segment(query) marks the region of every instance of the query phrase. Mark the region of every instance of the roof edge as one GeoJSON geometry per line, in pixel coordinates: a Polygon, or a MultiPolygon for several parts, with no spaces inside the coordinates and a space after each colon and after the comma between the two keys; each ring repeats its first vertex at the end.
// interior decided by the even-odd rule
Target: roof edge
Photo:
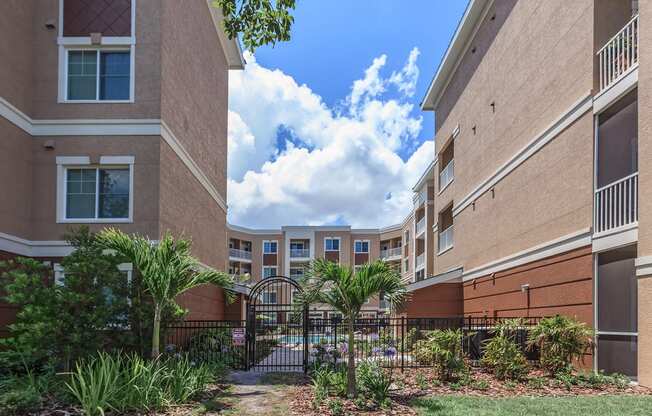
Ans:
{"type": "Polygon", "coordinates": [[[228,69],[233,70],[244,70],[245,61],[238,37],[230,40],[228,36],[225,32],[222,24],[224,17],[219,9],[211,5],[212,0],[207,0],[207,5],[217,33],[219,41],[227,61],[228,69]]]}
{"type": "Polygon", "coordinates": [[[421,111],[434,111],[449,80],[456,70],[460,60],[466,51],[487,11],[494,2],[494,0],[470,0],[465,12],[460,21],[434,77],[433,78],[421,104],[421,111]]]}

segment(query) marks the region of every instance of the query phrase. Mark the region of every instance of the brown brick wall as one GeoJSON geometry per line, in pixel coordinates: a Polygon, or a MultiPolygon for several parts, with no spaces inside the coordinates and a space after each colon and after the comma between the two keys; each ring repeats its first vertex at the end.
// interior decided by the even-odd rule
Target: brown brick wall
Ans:
{"type": "Polygon", "coordinates": [[[463,286],[464,296],[464,314],[478,316],[548,316],[558,314],[571,316],[589,324],[593,325],[593,264],[591,246],[579,249],[497,273],[493,276],[488,276],[465,282],[463,286]],[[529,291],[522,292],[521,286],[529,283],[529,291]]]}
{"type": "Polygon", "coordinates": [[[409,318],[428,317],[442,317],[461,316],[463,313],[463,292],[461,283],[442,283],[417,290],[412,293],[411,297],[407,302],[404,311],[405,315],[409,318]]]}

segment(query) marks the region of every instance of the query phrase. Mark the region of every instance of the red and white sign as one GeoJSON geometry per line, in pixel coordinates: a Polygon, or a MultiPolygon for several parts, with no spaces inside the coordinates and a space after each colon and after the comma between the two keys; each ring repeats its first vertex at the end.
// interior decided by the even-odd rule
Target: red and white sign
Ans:
{"type": "Polygon", "coordinates": [[[244,346],[245,344],[245,329],[243,328],[233,328],[232,333],[232,341],[234,346],[244,346]]]}

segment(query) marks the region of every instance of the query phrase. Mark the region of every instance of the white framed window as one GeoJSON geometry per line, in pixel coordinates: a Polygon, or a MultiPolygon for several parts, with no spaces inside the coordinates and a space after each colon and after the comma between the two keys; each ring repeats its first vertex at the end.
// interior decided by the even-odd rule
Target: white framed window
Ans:
{"type": "Polygon", "coordinates": [[[132,53],[130,48],[111,47],[113,48],[85,48],[79,49],[65,48],[65,73],[63,77],[65,97],[65,102],[133,102],[131,83],[132,77],[132,53]]]}
{"type": "Polygon", "coordinates": [[[263,269],[263,273],[262,278],[265,279],[277,275],[277,267],[275,266],[264,266],[263,269]]]}
{"type": "Polygon", "coordinates": [[[264,292],[262,295],[262,302],[265,304],[276,304],[277,302],[277,293],[275,292],[264,292]]]}
{"type": "Polygon", "coordinates": [[[404,271],[406,274],[409,270],[409,259],[405,259],[403,263],[404,265],[404,271]]]}
{"type": "MultiPolygon", "coordinates": [[[[54,277],[54,281],[55,285],[60,286],[64,286],[65,277],[65,273],[64,269],[62,265],[58,263],[53,263],[54,277]]],[[[132,280],[133,266],[131,263],[122,263],[117,266],[119,271],[123,273],[129,284],[132,280]]]]}
{"type": "Polygon", "coordinates": [[[357,253],[369,253],[369,247],[370,243],[369,240],[355,240],[354,245],[354,252],[357,253]]]}
{"type": "Polygon", "coordinates": [[[338,237],[326,237],[324,240],[325,251],[339,251],[340,249],[340,238],[338,237]]]}
{"type": "Polygon", "coordinates": [[[135,62],[136,0],[131,0],[131,36],[104,36],[94,39],[89,36],[63,36],[64,14],[64,0],[59,0],[59,22],[57,42],[59,46],[59,70],[58,103],[133,103],[135,99],[135,62]]]}
{"type": "Polygon", "coordinates": [[[263,242],[263,253],[266,254],[277,254],[278,248],[278,243],[276,240],[270,241],[266,240],[264,241],[263,242]]]}
{"type": "Polygon", "coordinates": [[[132,222],[133,216],[133,156],[102,156],[99,164],[91,165],[88,157],[57,157],[57,223],[117,223],[132,222]]]}
{"type": "Polygon", "coordinates": [[[304,267],[298,267],[294,266],[296,267],[290,267],[289,272],[290,270],[290,278],[294,279],[295,280],[303,278],[305,270],[304,267]]]}

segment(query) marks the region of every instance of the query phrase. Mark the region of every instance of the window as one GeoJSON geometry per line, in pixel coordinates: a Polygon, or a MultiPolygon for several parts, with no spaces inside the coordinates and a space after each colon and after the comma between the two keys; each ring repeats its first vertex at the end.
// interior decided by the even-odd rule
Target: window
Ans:
{"type": "Polygon", "coordinates": [[[131,74],[131,50],[109,50],[87,49],[83,50],[67,50],[66,79],[66,99],[70,101],[128,101],[132,99],[131,74]]]}
{"type": "Polygon", "coordinates": [[[263,253],[266,254],[276,254],[277,252],[277,245],[278,245],[277,241],[264,241],[263,244],[263,253]]]}
{"type": "Polygon", "coordinates": [[[404,261],[404,271],[406,274],[409,270],[409,261],[410,260],[406,259],[404,261]]]}
{"type": "Polygon", "coordinates": [[[293,280],[301,279],[304,275],[304,268],[302,267],[291,267],[290,270],[290,278],[295,279],[293,280]]]}
{"type": "Polygon", "coordinates": [[[298,242],[291,242],[290,245],[290,249],[293,250],[303,250],[304,248],[304,242],[300,241],[298,242]]]}
{"type": "Polygon", "coordinates": [[[264,292],[262,298],[262,302],[265,304],[276,304],[277,302],[277,293],[275,292],[264,292]]]}
{"type": "Polygon", "coordinates": [[[65,197],[64,201],[65,209],[65,219],[130,219],[130,168],[65,168],[65,197]]]}
{"type": "Polygon", "coordinates": [[[367,240],[361,241],[356,239],[355,244],[355,253],[369,253],[369,241],[367,240]]]}
{"type": "Polygon", "coordinates": [[[340,239],[338,238],[326,238],[325,241],[325,250],[328,251],[339,251],[339,247],[340,239]]]}
{"type": "Polygon", "coordinates": [[[276,276],[277,274],[277,269],[276,267],[272,267],[267,266],[263,267],[263,279],[268,278],[272,276],[276,276]]]}

